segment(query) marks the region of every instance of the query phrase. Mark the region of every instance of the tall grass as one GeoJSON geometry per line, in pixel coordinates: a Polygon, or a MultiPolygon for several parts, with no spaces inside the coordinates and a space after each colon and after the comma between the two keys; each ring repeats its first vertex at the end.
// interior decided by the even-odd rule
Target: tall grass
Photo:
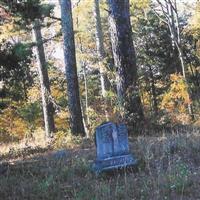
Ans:
{"type": "Polygon", "coordinates": [[[154,200],[167,199],[171,200],[180,199],[200,199],[200,195],[199,191],[200,185],[200,158],[199,154],[200,150],[200,130],[191,128],[189,129],[181,128],[168,131],[164,129],[158,132],[156,137],[150,136],[139,136],[131,140],[130,145],[131,150],[139,160],[138,170],[127,169],[107,174],[102,174],[97,177],[90,172],[90,164],[95,157],[95,149],[93,145],[86,148],[77,147],[70,150],[65,150],[66,154],[61,157],[56,157],[56,153],[51,151],[44,154],[28,156],[9,162],[2,162],[0,168],[5,169],[0,171],[1,175],[0,182],[0,199],[4,200],[9,199],[45,199],[60,200],[65,199],[88,200],[114,200],[133,199],[137,200],[141,199],[154,200]]]}

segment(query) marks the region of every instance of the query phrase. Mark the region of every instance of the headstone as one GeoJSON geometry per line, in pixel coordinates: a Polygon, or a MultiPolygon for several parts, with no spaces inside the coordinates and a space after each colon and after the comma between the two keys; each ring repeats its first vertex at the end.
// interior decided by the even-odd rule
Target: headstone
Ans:
{"type": "Polygon", "coordinates": [[[118,124],[118,125],[111,122],[106,122],[108,123],[103,124],[96,128],[95,136],[96,144],[96,151],[97,157],[92,166],[92,170],[98,173],[109,170],[119,168],[123,168],[128,166],[135,165],[137,164],[137,160],[129,153],[128,136],[128,132],[125,124],[118,124]]]}
{"type": "Polygon", "coordinates": [[[60,150],[53,153],[52,156],[54,159],[59,159],[57,160],[62,159],[66,159],[64,158],[68,157],[68,153],[67,150],[63,150],[65,149],[61,150],[60,150]]]}

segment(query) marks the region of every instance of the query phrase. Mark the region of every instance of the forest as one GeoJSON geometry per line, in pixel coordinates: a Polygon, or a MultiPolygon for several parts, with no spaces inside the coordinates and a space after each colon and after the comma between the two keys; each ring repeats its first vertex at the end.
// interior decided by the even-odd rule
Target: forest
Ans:
{"type": "MultiPolygon", "coordinates": [[[[200,111],[200,0],[40,0],[0,0],[0,200],[45,199],[60,200],[64,199],[87,200],[153,200],[200,199],[199,189],[200,185],[200,111]],[[130,169],[112,170],[108,173],[96,174],[91,170],[91,165],[98,154],[97,128],[111,122],[118,127],[122,123],[127,129],[129,144],[128,151],[137,158],[137,166],[130,169]]],[[[124,142],[112,134],[112,144],[116,151],[116,144],[124,142]]],[[[107,150],[102,147],[100,154],[107,150]]]]}

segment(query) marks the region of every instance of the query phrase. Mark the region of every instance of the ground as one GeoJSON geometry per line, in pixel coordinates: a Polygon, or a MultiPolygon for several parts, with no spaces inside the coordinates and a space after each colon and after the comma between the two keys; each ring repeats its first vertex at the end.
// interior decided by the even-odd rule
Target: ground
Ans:
{"type": "Polygon", "coordinates": [[[17,150],[12,148],[5,153],[1,152],[0,159],[0,199],[5,200],[9,199],[14,200],[45,199],[60,200],[64,199],[97,200],[109,200],[140,199],[155,200],[168,199],[172,200],[179,199],[186,200],[193,199],[195,200],[200,199],[199,187],[200,189],[200,158],[199,154],[200,150],[200,129],[184,127],[171,130],[160,130],[153,136],[149,135],[133,137],[130,138],[130,150],[138,159],[139,163],[138,168],[119,171],[107,174],[102,174],[98,177],[90,171],[90,165],[95,156],[95,147],[92,140],[85,140],[74,147],[57,150],[53,149],[51,144],[44,146],[27,146],[17,150]]]}

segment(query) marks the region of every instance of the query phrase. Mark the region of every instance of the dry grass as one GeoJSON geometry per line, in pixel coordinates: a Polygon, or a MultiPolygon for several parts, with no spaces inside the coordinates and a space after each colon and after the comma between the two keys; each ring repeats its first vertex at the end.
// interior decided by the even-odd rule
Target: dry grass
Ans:
{"type": "Polygon", "coordinates": [[[42,129],[38,129],[33,133],[33,137],[32,139],[26,138],[20,141],[20,142],[3,143],[2,144],[0,140],[0,155],[7,154],[9,154],[9,152],[14,150],[17,151],[23,150],[24,148],[31,147],[33,148],[38,147],[44,148],[48,145],[48,141],[45,141],[44,135],[45,135],[43,130],[42,129]]]}
{"type": "Polygon", "coordinates": [[[64,199],[97,200],[109,200],[140,199],[155,200],[168,199],[172,200],[180,199],[184,200],[192,199],[196,200],[200,198],[199,190],[200,186],[200,158],[199,154],[200,150],[200,131],[197,129],[180,129],[169,131],[163,130],[156,134],[157,138],[148,136],[143,137],[131,138],[130,147],[131,150],[139,160],[138,171],[132,171],[131,169],[118,172],[114,172],[111,174],[102,174],[99,178],[90,172],[89,167],[91,162],[95,157],[95,150],[93,145],[89,145],[88,148],[82,148],[82,144],[78,147],[63,151],[59,154],[52,151],[47,151],[43,153],[24,156],[11,162],[2,162],[0,166],[1,179],[0,180],[0,199],[4,200],[9,199],[14,199],[18,200],[27,199],[45,199],[60,200],[64,199]]]}

